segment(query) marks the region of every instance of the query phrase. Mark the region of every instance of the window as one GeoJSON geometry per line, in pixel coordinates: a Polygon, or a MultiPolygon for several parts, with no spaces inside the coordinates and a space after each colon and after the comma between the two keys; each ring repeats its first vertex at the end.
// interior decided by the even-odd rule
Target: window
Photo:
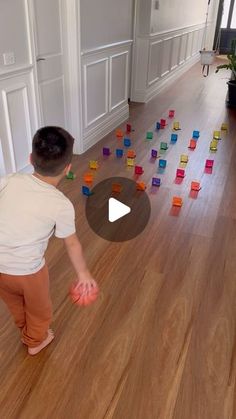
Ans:
{"type": "Polygon", "coordinates": [[[232,17],[230,28],[232,29],[236,29],[236,3],[234,3],[234,5],[232,17]]]}
{"type": "Polygon", "coordinates": [[[221,28],[227,28],[229,13],[230,8],[231,0],[224,0],[223,13],[221,25],[221,28]]]}

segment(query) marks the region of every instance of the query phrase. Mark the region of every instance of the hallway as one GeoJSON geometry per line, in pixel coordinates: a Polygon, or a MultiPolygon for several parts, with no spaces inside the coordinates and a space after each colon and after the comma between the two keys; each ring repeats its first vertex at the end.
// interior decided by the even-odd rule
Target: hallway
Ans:
{"type": "Polygon", "coordinates": [[[54,328],[56,337],[52,344],[34,359],[28,357],[10,317],[0,300],[0,417],[6,419],[236,419],[236,346],[235,342],[236,318],[236,183],[235,110],[228,110],[225,106],[227,71],[215,75],[213,68],[208,78],[202,78],[200,64],[196,64],[185,75],[147,104],[130,104],[130,121],[135,130],[131,136],[137,156],[136,162],[144,167],[143,181],[147,183],[152,209],[150,221],[143,233],[130,242],[110,243],[95,235],[88,226],[84,213],[85,197],[81,195],[82,177],[87,170],[89,159],[100,160],[100,168],[96,174],[95,184],[109,176],[133,177],[133,171],[126,167],[125,161],[116,159],[117,140],[113,132],[81,156],[74,156],[73,169],[77,176],[75,181],[64,180],[59,188],[72,200],[75,207],[78,232],[89,266],[101,289],[100,299],[90,307],[81,309],[72,305],[67,295],[70,282],[75,278],[61,241],[55,238],[51,240],[47,254],[51,280],[51,290],[54,308],[54,328]],[[157,169],[149,160],[151,148],[159,148],[160,141],[169,142],[172,121],[168,120],[169,126],[157,134],[155,130],[153,142],[144,141],[147,130],[154,131],[156,121],[166,116],[169,109],[175,109],[182,128],[177,143],[170,146],[166,154],[168,165],[162,177],[162,185],[155,194],[150,191],[150,182],[157,169]],[[229,124],[228,134],[223,134],[216,154],[208,152],[213,130],[219,129],[223,121],[229,124]],[[185,153],[190,155],[183,184],[174,183],[180,155],[185,153]],[[189,196],[191,180],[200,180],[202,188],[196,200],[189,196]],[[200,130],[200,136],[196,150],[191,152],[187,147],[193,130],[200,130]],[[183,198],[183,206],[179,212],[173,212],[171,201],[175,193],[183,198]],[[212,174],[205,173],[204,166],[207,157],[215,160],[212,174]],[[114,154],[107,160],[102,159],[102,146],[109,146],[114,154]]]}

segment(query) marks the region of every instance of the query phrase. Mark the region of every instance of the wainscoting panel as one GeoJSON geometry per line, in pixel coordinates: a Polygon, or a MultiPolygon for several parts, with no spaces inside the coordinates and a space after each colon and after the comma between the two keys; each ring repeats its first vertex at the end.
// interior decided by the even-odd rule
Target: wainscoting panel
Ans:
{"type": "Polygon", "coordinates": [[[163,41],[161,40],[157,40],[159,41],[151,42],[150,45],[150,50],[149,54],[150,60],[149,66],[148,81],[149,86],[160,79],[160,59],[162,51],[162,45],[163,41]]]}
{"type": "Polygon", "coordinates": [[[109,110],[110,112],[127,101],[128,97],[128,67],[129,61],[128,63],[129,56],[127,51],[121,53],[110,56],[110,97],[109,110]]]}
{"type": "MultiPolygon", "coordinates": [[[[204,30],[204,23],[182,28],[168,32],[163,32],[147,35],[140,35],[137,39],[134,48],[134,55],[133,76],[131,100],[139,102],[147,102],[161,90],[169,84],[173,82],[193,65],[200,60],[200,56],[199,52],[202,46],[202,42],[204,30]]],[[[214,28],[212,23],[207,30],[213,33],[214,28]]]]}
{"type": "Polygon", "coordinates": [[[101,47],[94,50],[84,51],[82,54],[82,65],[83,69],[82,82],[83,133],[83,151],[86,150],[115,128],[129,116],[128,96],[130,73],[130,61],[132,41],[128,41],[101,47]]]}
{"type": "Polygon", "coordinates": [[[190,59],[192,55],[192,51],[193,39],[193,31],[188,33],[187,41],[187,45],[186,60],[190,59]]]}
{"type": "Polygon", "coordinates": [[[192,55],[194,55],[198,53],[200,49],[198,47],[199,31],[194,31],[193,34],[193,42],[192,51],[192,55]]]}
{"type": "Polygon", "coordinates": [[[182,36],[178,35],[174,37],[173,36],[172,45],[171,63],[171,71],[175,70],[178,66],[179,62],[180,50],[181,41],[181,37],[182,36]]]}
{"type": "Polygon", "coordinates": [[[188,37],[188,33],[183,33],[181,39],[180,57],[179,65],[183,65],[181,64],[185,63],[187,54],[187,45],[188,37]]]}
{"type": "Polygon", "coordinates": [[[0,154],[1,152],[0,161],[4,160],[4,172],[7,174],[12,172],[25,170],[29,165],[29,155],[31,151],[32,137],[36,129],[37,123],[37,119],[34,98],[33,79],[30,73],[16,76],[13,78],[7,78],[3,80],[0,80],[0,135],[1,143],[0,154]]]}
{"type": "Polygon", "coordinates": [[[167,75],[170,71],[171,56],[172,42],[172,38],[167,38],[163,40],[162,47],[162,51],[161,70],[161,77],[163,77],[167,75]]]}
{"type": "Polygon", "coordinates": [[[84,66],[84,76],[85,110],[85,129],[107,114],[108,110],[108,58],[103,58],[105,59],[98,60],[84,66]]]}
{"type": "Polygon", "coordinates": [[[8,130],[8,139],[11,144],[11,149],[13,153],[13,163],[17,172],[27,166],[31,140],[31,128],[29,110],[28,93],[26,85],[23,84],[6,90],[2,92],[4,110],[5,118],[8,130]]]}

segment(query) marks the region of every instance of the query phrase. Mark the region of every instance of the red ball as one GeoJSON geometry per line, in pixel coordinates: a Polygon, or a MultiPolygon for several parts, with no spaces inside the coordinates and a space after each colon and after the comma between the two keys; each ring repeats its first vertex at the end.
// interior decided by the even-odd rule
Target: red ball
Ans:
{"type": "Polygon", "coordinates": [[[90,291],[87,288],[87,287],[82,284],[79,287],[78,284],[72,284],[71,288],[70,289],[70,294],[72,301],[76,304],[80,306],[87,306],[94,302],[97,298],[99,293],[99,290],[97,286],[96,287],[92,287],[90,291]]]}

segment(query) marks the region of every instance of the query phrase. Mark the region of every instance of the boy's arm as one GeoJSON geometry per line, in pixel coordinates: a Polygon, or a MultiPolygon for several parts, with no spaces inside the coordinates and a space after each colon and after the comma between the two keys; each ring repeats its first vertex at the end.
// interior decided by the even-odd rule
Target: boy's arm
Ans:
{"type": "Polygon", "coordinates": [[[97,287],[97,283],[96,282],[92,277],[87,267],[84,256],[83,255],[82,247],[80,243],[76,234],[77,233],[75,233],[64,239],[65,246],[69,257],[77,275],[79,283],[78,285],[83,284],[90,290],[93,287],[97,287]]]}

